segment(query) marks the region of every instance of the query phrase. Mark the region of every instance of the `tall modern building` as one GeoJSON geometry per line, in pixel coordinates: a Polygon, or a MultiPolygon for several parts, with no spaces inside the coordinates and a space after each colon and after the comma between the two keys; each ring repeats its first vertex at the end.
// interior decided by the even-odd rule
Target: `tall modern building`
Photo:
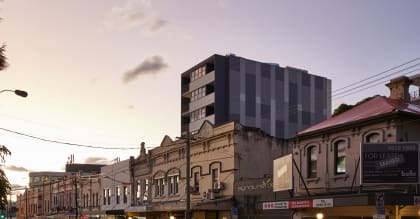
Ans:
{"type": "Polygon", "coordinates": [[[206,119],[215,125],[219,125],[228,121],[236,121],[246,126],[259,128],[270,135],[280,138],[287,138],[294,136],[296,132],[328,118],[331,113],[331,80],[324,77],[310,74],[305,70],[289,67],[281,67],[277,64],[259,62],[240,57],[233,54],[229,54],[225,56],[215,54],[194,66],[181,75],[181,131],[183,135],[188,130],[195,133],[206,119]]]}

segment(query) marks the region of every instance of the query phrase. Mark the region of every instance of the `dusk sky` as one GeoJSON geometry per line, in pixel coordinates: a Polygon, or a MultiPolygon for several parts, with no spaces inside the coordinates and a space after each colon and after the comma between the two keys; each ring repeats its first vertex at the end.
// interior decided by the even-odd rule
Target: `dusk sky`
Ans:
{"type": "MultiPolygon", "coordinates": [[[[28,171],[62,171],[69,155],[74,154],[76,163],[105,163],[119,156],[121,160],[138,155],[140,149],[116,150],[89,148],[47,142],[21,135],[25,134],[40,138],[77,144],[106,147],[137,148],[144,141],[149,148],[158,146],[165,135],[169,135],[173,139],[180,134],[180,74],[199,62],[216,53],[223,55],[230,53],[253,60],[305,69],[311,73],[331,79],[333,91],[416,58],[420,58],[420,1],[410,0],[399,1],[381,0],[318,0],[274,0],[270,1],[218,0],[211,1],[183,0],[169,1],[155,0],[0,0],[0,44],[5,44],[9,67],[0,73],[0,89],[22,89],[30,93],[26,99],[6,92],[0,94],[0,144],[8,147],[12,153],[3,165],[12,184],[26,185],[28,181],[28,171]]],[[[389,96],[385,83],[344,97],[333,97],[333,108],[343,102],[352,104],[366,97],[376,94],[389,96]]],[[[409,75],[420,74],[419,70],[408,73],[409,75]]]]}

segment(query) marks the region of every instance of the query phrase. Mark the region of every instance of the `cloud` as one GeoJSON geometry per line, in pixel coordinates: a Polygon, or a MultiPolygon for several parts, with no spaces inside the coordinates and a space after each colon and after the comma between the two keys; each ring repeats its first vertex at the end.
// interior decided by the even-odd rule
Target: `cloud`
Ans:
{"type": "Polygon", "coordinates": [[[128,0],[122,5],[113,7],[109,16],[105,22],[105,26],[113,30],[127,31],[132,30],[137,28],[142,30],[146,33],[152,33],[156,32],[160,30],[166,26],[168,22],[160,16],[158,12],[154,10],[150,1],[140,0],[128,0]]]}
{"type": "Polygon", "coordinates": [[[6,165],[5,168],[6,169],[10,171],[21,172],[29,172],[29,170],[23,167],[19,167],[14,165],[6,165]]]}
{"type": "Polygon", "coordinates": [[[84,162],[90,164],[105,164],[109,162],[107,158],[103,157],[90,157],[86,158],[84,162]]]}
{"type": "Polygon", "coordinates": [[[150,74],[156,74],[165,69],[169,66],[168,65],[161,56],[157,55],[147,58],[140,64],[136,67],[124,73],[123,78],[123,83],[127,83],[136,79],[139,75],[150,74]]]}
{"type": "Polygon", "coordinates": [[[123,18],[127,21],[134,22],[143,21],[146,17],[146,16],[143,12],[139,11],[133,11],[131,12],[126,13],[128,14],[122,15],[126,18],[123,18]]]}
{"type": "Polygon", "coordinates": [[[150,26],[149,31],[152,32],[156,32],[162,28],[167,24],[167,21],[162,19],[156,19],[152,25],[150,26]]]}

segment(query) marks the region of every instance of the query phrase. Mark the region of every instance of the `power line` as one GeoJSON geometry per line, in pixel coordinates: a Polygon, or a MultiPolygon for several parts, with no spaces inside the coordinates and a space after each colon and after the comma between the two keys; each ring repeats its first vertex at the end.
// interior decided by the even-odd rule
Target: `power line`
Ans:
{"type": "Polygon", "coordinates": [[[336,89],[337,90],[332,91],[332,93],[334,93],[341,90],[351,87],[358,84],[358,83],[365,82],[367,80],[369,80],[375,77],[386,73],[393,70],[398,69],[398,68],[413,62],[419,60],[420,60],[420,56],[419,58],[416,58],[402,64],[391,68],[379,73],[368,77],[359,81],[353,83],[344,87],[336,89]]]}
{"type": "MultiPolygon", "coordinates": [[[[388,81],[389,80],[383,80],[385,81],[380,81],[376,83],[370,85],[370,86],[354,90],[352,92],[348,91],[351,93],[345,92],[344,94],[337,96],[331,96],[333,100],[354,94],[355,94],[368,89],[382,84],[388,81]]],[[[416,69],[406,73],[405,75],[407,75],[416,71],[420,70],[420,69],[416,69]]]]}
{"type": "MultiPolygon", "coordinates": [[[[352,89],[342,91],[334,94],[333,93],[332,97],[341,95],[342,94],[343,94],[354,91],[354,89],[357,89],[371,84],[374,81],[363,83],[355,87],[350,88],[352,89]]],[[[416,66],[420,65],[420,63],[418,63],[416,64],[403,69],[397,71],[379,78],[375,79],[377,80],[381,80],[390,76],[398,74],[402,72],[410,69],[416,66]]],[[[414,70],[407,73],[410,73],[414,71],[418,70],[420,69],[416,69],[414,70]]]]}
{"type": "Polygon", "coordinates": [[[107,147],[91,145],[74,143],[61,141],[48,139],[47,138],[43,138],[28,134],[0,127],[0,131],[1,130],[11,133],[29,138],[46,142],[60,144],[73,146],[80,147],[91,148],[100,149],[119,150],[137,150],[140,148],[138,147],[107,147]]]}
{"type": "MultiPolygon", "coordinates": [[[[59,130],[68,132],[73,130],[71,129],[55,125],[50,125],[46,124],[36,121],[25,119],[20,118],[15,116],[3,113],[0,113],[0,117],[4,117],[10,119],[16,120],[31,124],[34,124],[38,126],[46,127],[50,129],[52,128],[55,130],[59,130]]],[[[123,145],[132,146],[137,145],[139,144],[128,143],[124,142],[112,143],[96,141],[94,142],[89,142],[89,144],[102,145],[123,145]]],[[[104,135],[109,138],[110,137],[114,139],[121,139],[121,137],[115,136],[110,136],[107,134],[103,133],[99,133],[98,137],[100,138],[104,135]]],[[[152,143],[152,145],[159,145],[160,143],[159,144],[155,143],[152,143]]],[[[91,134],[88,136],[91,137],[91,134]]],[[[153,147],[148,147],[151,148],[153,147]]]]}

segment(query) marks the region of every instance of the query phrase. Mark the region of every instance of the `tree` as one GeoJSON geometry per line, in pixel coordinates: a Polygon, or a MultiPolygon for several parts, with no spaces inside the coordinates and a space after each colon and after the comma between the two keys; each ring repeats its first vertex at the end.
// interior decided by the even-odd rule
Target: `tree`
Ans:
{"type": "Polygon", "coordinates": [[[363,103],[368,101],[377,96],[379,95],[375,95],[371,97],[368,97],[358,102],[354,105],[349,105],[344,103],[339,105],[334,111],[333,115],[331,116],[333,117],[344,112],[349,110],[363,103]]]}
{"type": "MultiPolygon", "coordinates": [[[[10,182],[9,181],[3,169],[1,167],[0,170],[0,210],[6,210],[7,200],[7,195],[10,194],[11,188],[10,182]]],[[[11,155],[11,153],[7,147],[3,145],[0,145],[0,162],[3,163],[5,162],[5,157],[9,155],[11,155]]]]}
{"type": "MultiPolygon", "coordinates": [[[[7,199],[7,195],[10,193],[11,187],[10,183],[3,169],[1,167],[0,169],[0,210],[4,211],[5,209],[6,211],[7,199]]],[[[1,45],[3,46],[0,46],[0,71],[5,69],[7,66],[7,59],[4,53],[5,51],[5,45],[1,45]]],[[[11,153],[8,148],[3,145],[0,145],[0,162],[3,163],[5,162],[5,156],[11,155],[11,153]]]]}
{"type": "Polygon", "coordinates": [[[347,104],[343,103],[339,105],[334,111],[332,117],[333,115],[333,117],[346,111],[349,110],[354,107],[353,105],[349,105],[347,104]]]}
{"type": "Polygon", "coordinates": [[[7,66],[7,59],[4,53],[5,51],[5,45],[2,45],[0,48],[0,71],[5,69],[7,66]]]}

